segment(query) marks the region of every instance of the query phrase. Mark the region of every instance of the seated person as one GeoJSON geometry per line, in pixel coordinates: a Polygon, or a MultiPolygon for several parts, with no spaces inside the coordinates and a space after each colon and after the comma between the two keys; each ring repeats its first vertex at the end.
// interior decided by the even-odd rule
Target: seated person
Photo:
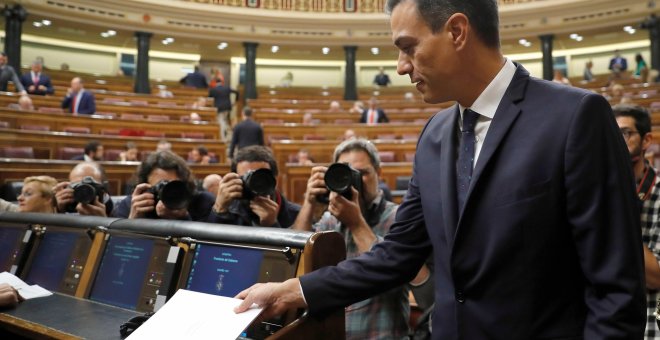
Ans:
{"type": "Polygon", "coordinates": [[[66,95],[61,104],[61,107],[74,115],[81,114],[85,114],[89,115],[94,114],[96,110],[95,99],[94,95],[90,92],[84,89],[83,82],[80,77],[76,77],[71,80],[71,86],[68,90],[66,95]]]}
{"type": "Polygon", "coordinates": [[[364,110],[364,103],[361,101],[355,101],[353,105],[349,110],[349,113],[354,114],[362,114],[362,113],[364,110]]]}
{"type": "Polygon", "coordinates": [[[313,114],[309,112],[305,112],[302,119],[302,124],[304,124],[309,125],[314,124],[313,114]]]}
{"type": "Polygon", "coordinates": [[[215,174],[210,174],[204,178],[202,185],[203,189],[210,193],[215,197],[217,197],[219,186],[222,179],[223,178],[219,175],[215,174]]]}
{"type": "Polygon", "coordinates": [[[160,140],[157,145],[156,151],[170,151],[172,150],[172,146],[171,143],[166,140],[160,140]]]}
{"type": "Polygon", "coordinates": [[[313,161],[309,155],[309,154],[308,150],[303,148],[297,153],[297,160],[299,165],[312,165],[313,161]]]}
{"type": "Polygon", "coordinates": [[[340,112],[342,112],[341,104],[338,101],[334,100],[330,102],[330,104],[329,108],[327,112],[335,113],[340,112]]]}
{"type": "Polygon", "coordinates": [[[122,151],[119,155],[119,161],[126,162],[130,162],[139,161],[138,157],[139,153],[137,146],[134,142],[128,142],[125,147],[125,151],[122,151]]]}
{"type": "Polygon", "coordinates": [[[377,107],[378,102],[376,98],[372,97],[369,101],[369,107],[363,111],[360,119],[360,123],[374,124],[381,123],[388,123],[389,120],[382,108],[377,107]]]}
{"type": "Polygon", "coordinates": [[[32,101],[30,97],[26,95],[21,95],[18,101],[19,109],[21,111],[30,111],[34,110],[33,102],[32,101]]]}
{"type": "Polygon", "coordinates": [[[56,213],[56,203],[54,195],[54,188],[57,184],[57,182],[53,177],[47,176],[33,176],[25,178],[23,187],[21,193],[18,198],[18,212],[56,213]]]}
{"type": "Polygon", "coordinates": [[[84,150],[84,154],[72,157],[72,160],[83,160],[89,162],[102,161],[104,154],[104,146],[98,141],[92,140],[85,145],[84,150]]]}
{"type": "Polygon", "coordinates": [[[231,165],[231,171],[222,178],[213,210],[217,215],[216,223],[250,226],[279,227],[286,228],[293,224],[300,209],[299,205],[287,201],[283,195],[276,190],[268,197],[256,196],[250,201],[243,199],[244,186],[242,177],[249,171],[265,168],[271,170],[276,179],[278,173],[277,164],[271,152],[263,146],[248,146],[239,150],[231,165]]]}
{"type": "Polygon", "coordinates": [[[356,134],[354,130],[350,129],[346,129],[343,136],[343,140],[347,140],[356,138],[356,134]]]}
{"type": "Polygon", "coordinates": [[[54,187],[55,197],[57,205],[57,211],[61,213],[77,213],[81,215],[98,216],[106,217],[110,215],[113,209],[113,202],[109,194],[107,186],[107,180],[104,169],[98,163],[90,162],[83,162],[76,165],[69,174],[69,181],[61,182],[54,187]],[[76,202],[74,199],[74,187],[85,181],[88,176],[94,181],[86,184],[94,186],[97,191],[98,195],[92,203],[76,202]]]}
{"type": "Polygon", "coordinates": [[[207,165],[211,163],[211,158],[207,149],[207,148],[202,145],[193,148],[192,149],[189,154],[188,161],[189,163],[207,165]]]}
{"type": "MultiPolygon", "coordinates": [[[[380,169],[380,162],[378,152],[374,144],[364,139],[352,139],[343,142],[336,147],[333,157],[334,163],[346,163],[361,173],[362,188],[360,192],[351,186],[351,200],[335,192],[329,192],[324,177],[328,168],[324,166],[313,167],[308,182],[303,205],[293,227],[297,230],[316,231],[336,231],[342,234],[345,240],[348,258],[352,258],[370,250],[375,243],[382,242],[394,222],[398,205],[384,199],[382,191],[378,188],[380,169]],[[328,197],[329,203],[322,203],[319,197],[328,197]],[[325,210],[319,219],[315,218],[316,213],[325,210]]],[[[378,296],[356,303],[346,308],[346,339],[368,339],[375,338],[402,339],[408,334],[409,306],[407,285],[402,285],[378,296]]],[[[428,270],[423,266],[424,275],[428,277],[428,270]]]]}
{"type": "Polygon", "coordinates": [[[183,159],[170,151],[159,151],[151,154],[144,160],[138,168],[136,175],[138,183],[133,192],[119,203],[113,212],[113,217],[126,218],[132,218],[173,219],[199,221],[209,221],[212,207],[214,203],[214,197],[207,192],[196,191],[196,184],[191,170],[183,159]],[[168,208],[162,200],[154,194],[166,181],[182,181],[185,186],[179,197],[190,196],[189,203],[182,208],[168,208]]]}
{"type": "Polygon", "coordinates": [[[10,285],[6,283],[0,283],[0,308],[9,307],[14,307],[20,302],[24,300],[17,291],[10,285]]]}

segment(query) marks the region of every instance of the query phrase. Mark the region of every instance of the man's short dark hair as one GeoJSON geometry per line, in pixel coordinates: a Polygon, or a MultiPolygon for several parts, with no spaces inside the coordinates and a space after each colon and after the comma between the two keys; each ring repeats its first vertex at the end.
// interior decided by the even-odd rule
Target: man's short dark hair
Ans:
{"type": "Polygon", "coordinates": [[[93,152],[96,152],[99,146],[103,146],[102,145],[99,141],[94,141],[96,140],[88,142],[84,148],[84,151],[85,155],[88,155],[93,152]]]}
{"type": "Polygon", "coordinates": [[[247,117],[251,117],[253,112],[252,113],[252,108],[248,106],[245,106],[243,109],[243,114],[247,117]]]}
{"type": "Polygon", "coordinates": [[[133,148],[137,149],[137,147],[136,143],[132,142],[127,142],[125,148],[126,150],[135,149],[133,148]]]}
{"type": "Polygon", "coordinates": [[[194,177],[191,170],[184,159],[170,151],[159,151],[150,154],[139,166],[136,175],[139,183],[148,183],[148,177],[154,169],[170,170],[174,170],[180,180],[186,182],[191,193],[195,191],[196,185],[194,177]]]}
{"type": "Polygon", "coordinates": [[[650,115],[646,109],[640,106],[633,105],[627,104],[619,104],[612,107],[615,118],[620,117],[632,117],[635,121],[635,126],[641,137],[644,137],[646,134],[651,132],[651,122],[650,115]]]}
{"type": "Polygon", "coordinates": [[[403,1],[414,1],[417,5],[417,10],[421,17],[431,29],[432,33],[437,33],[443,28],[449,17],[456,13],[464,13],[468,18],[471,26],[475,31],[477,35],[485,45],[491,48],[499,48],[500,44],[499,35],[499,22],[497,0],[387,0],[386,7],[386,12],[391,13],[394,8],[403,1]]]}
{"type": "Polygon", "coordinates": [[[240,148],[232,161],[231,168],[232,173],[237,171],[237,164],[241,162],[265,162],[269,164],[271,170],[276,177],[278,173],[277,163],[271,151],[267,147],[256,145],[240,148]]]}
{"type": "Polygon", "coordinates": [[[205,146],[201,145],[200,145],[196,147],[196,148],[200,156],[204,156],[208,155],[208,150],[205,146]]]}

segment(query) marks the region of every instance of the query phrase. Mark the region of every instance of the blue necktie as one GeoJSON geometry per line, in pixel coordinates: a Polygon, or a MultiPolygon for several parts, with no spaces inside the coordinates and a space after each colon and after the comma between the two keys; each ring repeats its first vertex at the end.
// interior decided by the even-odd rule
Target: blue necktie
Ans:
{"type": "Polygon", "coordinates": [[[479,114],[469,109],[465,109],[463,114],[461,134],[459,147],[458,158],[456,166],[457,182],[456,180],[457,190],[457,196],[458,210],[460,214],[464,206],[472,175],[475,151],[475,126],[479,116],[479,114]]]}

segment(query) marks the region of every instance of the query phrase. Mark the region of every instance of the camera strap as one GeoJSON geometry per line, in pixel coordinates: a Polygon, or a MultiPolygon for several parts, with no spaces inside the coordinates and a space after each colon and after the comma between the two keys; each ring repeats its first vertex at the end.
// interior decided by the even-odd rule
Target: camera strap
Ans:
{"type": "Polygon", "coordinates": [[[638,198],[642,201],[646,201],[650,198],[653,187],[656,180],[656,174],[653,168],[645,161],[645,169],[644,174],[642,178],[636,189],[637,194],[638,198]]]}
{"type": "Polygon", "coordinates": [[[367,210],[365,215],[365,219],[368,225],[372,228],[376,226],[380,221],[381,216],[386,206],[386,202],[385,198],[381,194],[380,198],[380,202],[375,206],[370,206],[367,210]]]}

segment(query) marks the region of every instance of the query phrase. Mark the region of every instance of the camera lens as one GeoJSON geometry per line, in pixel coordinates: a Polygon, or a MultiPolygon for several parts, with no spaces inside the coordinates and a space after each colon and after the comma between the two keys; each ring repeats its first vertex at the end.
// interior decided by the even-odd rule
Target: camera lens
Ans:
{"type": "Polygon", "coordinates": [[[244,185],[253,195],[260,196],[266,196],[270,195],[274,192],[276,185],[276,180],[271,170],[263,168],[249,173],[244,177],[244,185]]]}
{"type": "Polygon", "coordinates": [[[336,192],[341,193],[345,192],[349,190],[352,184],[352,170],[347,164],[339,163],[333,163],[328,169],[324,177],[324,180],[329,190],[336,192]]]}
{"type": "Polygon", "coordinates": [[[94,201],[97,194],[95,189],[92,185],[86,184],[81,184],[75,187],[73,195],[74,195],[74,201],[87,204],[92,204],[94,201]]]}
{"type": "Polygon", "coordinates": [[[160,188],[158,195],[158,199],[162,201],[165,206],[170,209],[174,210],[187,208],[190,201],[192,197],[192,195],[189,191],[185,182],[176,180],[178,181],[172,181],[167,183],[160,188]]]}

